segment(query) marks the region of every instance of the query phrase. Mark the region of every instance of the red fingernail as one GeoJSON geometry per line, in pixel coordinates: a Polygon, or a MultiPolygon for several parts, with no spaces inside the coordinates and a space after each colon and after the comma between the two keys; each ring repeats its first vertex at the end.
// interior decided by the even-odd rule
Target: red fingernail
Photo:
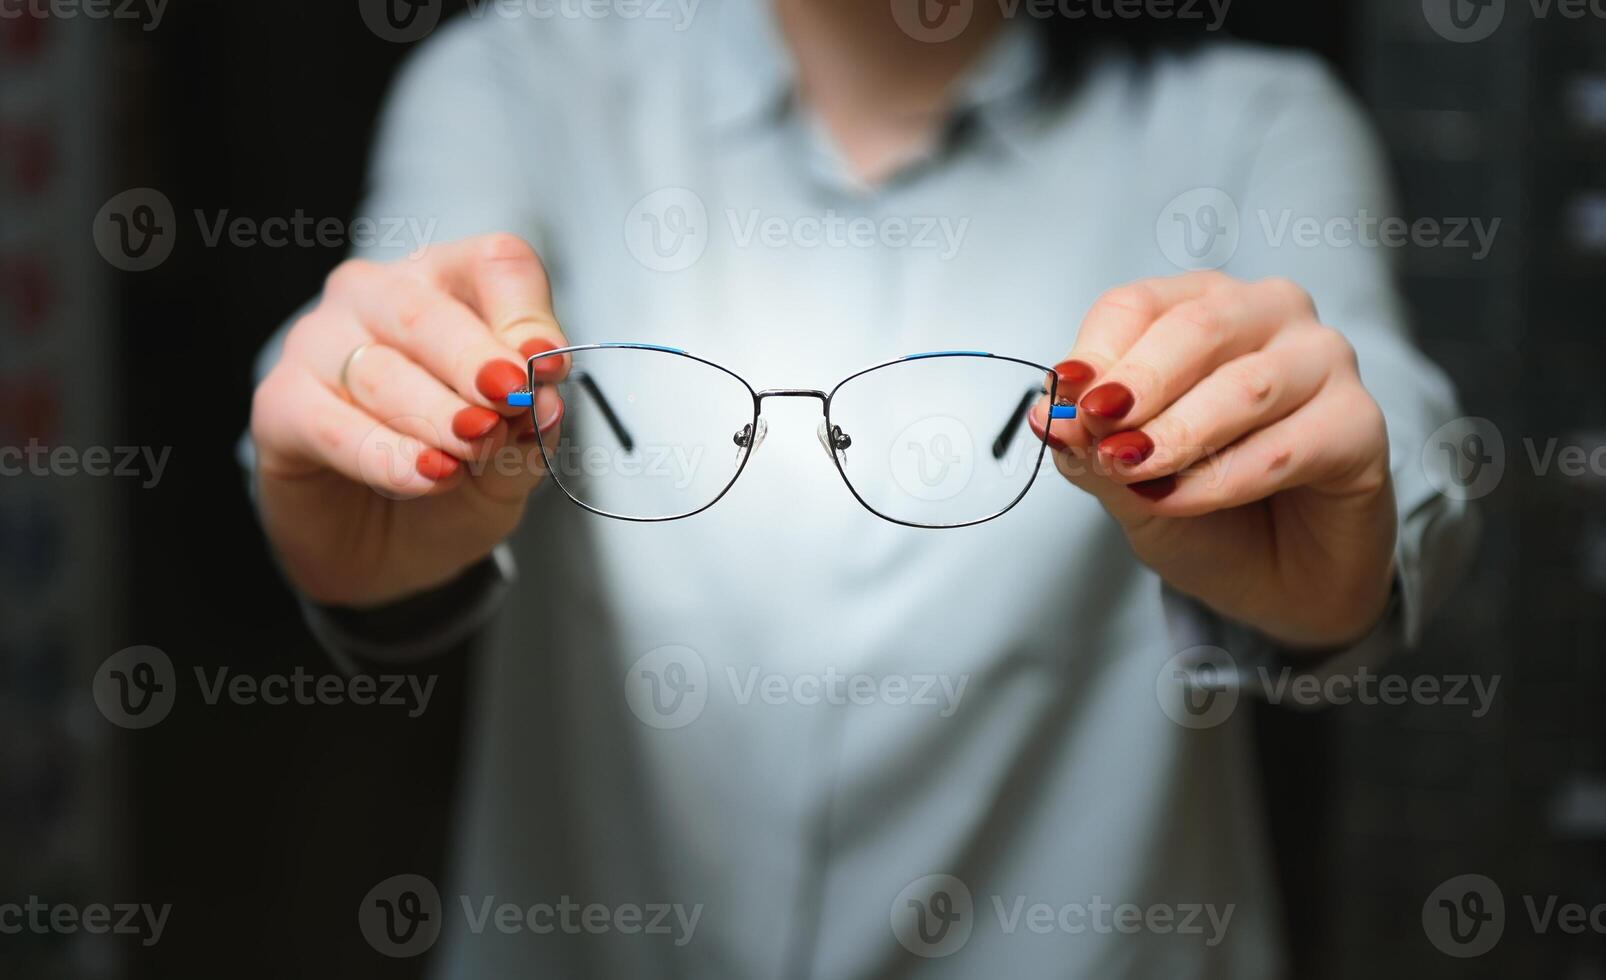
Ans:
{"type": "Polygon", "coordinates": [[[1097,451],[1128,465],[1137,465],[1150,457],[1155,449],[1151,438],[1136,429],[1114,434],[1099,442],[1097,451]]]}
{"type": "Polygon", "coordinates": [[[526,379],[525,372],[512,362],[504,360],[496,360],[485,363],[476,376],[476,388],[486,399],[499,404],[504,403],[508,394],[524,386],[526,379]]]}
{"type": "Polygon", "coordinates": [[[1113,421],[1123,418],[1133,407],[1135,400],[1133,393],[1125,385],[1118,383],[1108,383],[1097,387],[1082,397],[1078,406],[1087,412],[1104,419],[1113,421]]]}
{"type": "Polygon", "coordinates": [[[1050,448],[1057,451],[1068,451],[1069,445],[1055,435],[1051,429],[1045,432],[1038,419],[1036,409],[1028,414],[1028,422],[1033,431],[1041,438],[1043,438],[1050,448]]]}
{"type": "Polygon", "coordinates": [[[1133,492],[1151,501],[1158,501],[1167,497],[1177,489],[1177,478],[1173,475],[1169,475],[1150,480],[1131,484],[1127,487],[1133,492]]]}
{"type": "Polygon", "coordinates": [[[452,431],[457,438],[466,442],[471,442],[484,437],[492,431],[501,419],[500,415],[488,409],[475,406],[463,409],[456,413],[452,422],[452,431]]]}
{"type": "MultiPolygon", "coordinates": [[[[554,380],[563,372],[563,357],[552,357],[536,362],[533,367],[536,378],[542,380],[554,380]]],[[[519,351],[528,359],[558,349],[557,345],[545,339],[533,339],[520,346],[519,351]]]]}
{"type": "Polygon", "coordinates": [[[1092,366],[1081,360],[1072,359],[1064,361],[1056,365],[1054,370],[1059,382],[1059,393],[1064,394],[1068,388],[1085,384],[1093,379],[1095,372],[1092,366]]]}
{"type": "Polygon", "coordinates": [[[437,449],[424,450],[419,456],[416,464],[418,472],[424,477],[433,481],[444,480],[457,472],[460,464],[456,459],[437,449]]]}

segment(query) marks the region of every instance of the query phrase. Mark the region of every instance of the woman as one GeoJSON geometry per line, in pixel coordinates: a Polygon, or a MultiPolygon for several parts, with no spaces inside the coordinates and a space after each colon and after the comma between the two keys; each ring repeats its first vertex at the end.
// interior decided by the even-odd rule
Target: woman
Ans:
{"type": "Polygon", "coordinates": [[[442,976],[863,976],[904,973],[1099,976],[1269,976],[1279,972],[1277,921],[1243,712],[1179,683],[1210,669],[1346,671],[1414,638],[1469,529],[1462,505],[1433,493],[1420,448],[1456,411],[1444,379],[1411,348],[1380,250],[1276,234],[1286,220],[1389,214],[1377,149],[1337,84],[1305,58],[1222,44],[1138,53],[1097,17],[986,3],[926,7],[845,0],[726,0],[685,22],[485,7],[428,40],[397,84],[379,141],[367,216],[435,222],[437,243],[415,255],[376,247],[342,266],[268,359],[253,413],[258,505],[269,537],[318,634],[339,654],[376,662],[423,657],[480,633],[487,655],[455,868],[441,888],[442,976]],[[981,348],[1055,365],[1057,413],[1039,396],[1026,419],[1057,468],[1000,519],[964,530],[912,530],[864,513],[809,444],[819,405],[806,398],[765,401],[768,444],[735,432],[742,481],[696,519],[643,525],[585,515],[542,481],[565,424],[550,400],[509,408],[527,358],[565,345],[619,340],[683,347],[769,386],[824,390],[858,369],[910,351],[981,348]],[[820,233],[838,218],[867,221],[868,235],[820,233]]]}

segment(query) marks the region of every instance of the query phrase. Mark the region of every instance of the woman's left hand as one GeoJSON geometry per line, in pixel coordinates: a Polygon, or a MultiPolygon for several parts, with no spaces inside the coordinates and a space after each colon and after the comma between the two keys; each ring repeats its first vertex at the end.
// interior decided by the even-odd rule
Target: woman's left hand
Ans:
{"type": "MultiPolygon", "coordinates": [[[[1340,332],[1320,324],[1310,296],[1286,279],[1244,283],[1214,272],[1136,282],[1105,294],[1090,312],[1067,359],[1057,366],[1059,402],[1078,404],[1078,419],[1053,421],[1047,436],[1056,466],[1070,482],[1094,495],[1120,524],[1137,556],[1173,587],[1291,647],[1332,647],[1360,639],[1375,625],[1385,609],[1392,589],[1396,517],[1384,417],[1359,378],[1354,351],[1340,332]]],[[[1031,426],[1041,435],[1047,414],[1046,397],[1031,411],[1031,426]]]]}

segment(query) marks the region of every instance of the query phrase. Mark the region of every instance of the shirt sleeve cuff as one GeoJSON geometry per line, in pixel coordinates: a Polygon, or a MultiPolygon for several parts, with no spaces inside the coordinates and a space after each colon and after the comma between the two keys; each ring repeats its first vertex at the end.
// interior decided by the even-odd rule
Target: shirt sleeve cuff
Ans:
{"type": "Polygon", "coordinates": [[[1298,677],[1311,678],[1324,684],[1328,678],[1354,675],[1377,666],[1415,641],[1407,600],[1409,584],[1404,578],[1406,566],[1397,555],[1392,593],[1382,615],[1367,634],[1353,643],[1327,652],[1292,651],[1250,626],[1222,616],[1202,603],[1162,583],[1161,599],[1168,630],[1176,649],[1216,648],[1209,658],[1219,668],[1223,666],[1221,652],[1237,678],[1235,686],[1239,691],[1265,694],[1268,686],[1262,679],[1298,677]]]}
{"type": "Polygon", "coordinates": [[[483,628],[499,610],[516,577],[516,565],[509,546],[499,544],[490,555],[441,588],[374,609],[356,609],[326,606],[302,599],[300,605],[307,626],[342,671],[350,675],[362,673],[364,662],[403,664],[417,662],[443,653],[466,641],[483,628]]]}

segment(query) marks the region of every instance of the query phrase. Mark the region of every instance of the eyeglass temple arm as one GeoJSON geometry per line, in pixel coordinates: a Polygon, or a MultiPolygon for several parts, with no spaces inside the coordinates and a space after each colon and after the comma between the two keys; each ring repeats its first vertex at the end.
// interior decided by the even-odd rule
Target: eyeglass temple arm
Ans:
{"type": "MultiPolygon", "coordinates": [[[[625,452],[633,451],[634,447],[633,439],[609,401],[589,374],[576,372],[570,376],[595,400],[601,414],[625,452]]],[[[529,407],[533,405],[534,395],[529,389],[512,392],[507,396],[506,403],[513,407],[529,407]]]]}
{"type": "MultiPolygon", "coordinates": [[[[994,459],[1001,460],[1007,453],[1026,413],[1035,399],[1045,393],[1039,388],[1027,389],[993,444],[994,459]]],[[[1075,419],[1077,411],[1075,405],[1052,405],[1049,414],[1050,420],[1075,419]]]]}

